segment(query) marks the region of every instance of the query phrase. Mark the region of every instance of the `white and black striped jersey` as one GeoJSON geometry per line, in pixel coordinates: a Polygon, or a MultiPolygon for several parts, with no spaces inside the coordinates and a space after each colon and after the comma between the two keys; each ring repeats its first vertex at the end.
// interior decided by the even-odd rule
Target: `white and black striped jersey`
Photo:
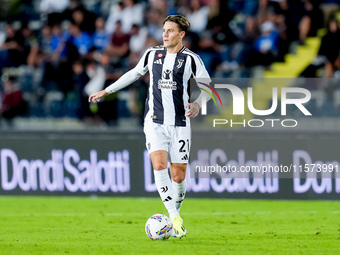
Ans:
{"type": "Polygon", "coordinates": [[[150,72],[150,84],[147,97],[145,111],[145,122],[151,119],[156,123],[168,125],[185,126],[190,125],[190,121],[188,117],[185,116],[186,112],[185,106],[189,103],[189,78],[205,78],[210,79],[209,75],[200,57],[185,47],[183,46],[181,50],[177,53],[168,53],[165,47],[161,46],[148,48],[134,69],[140,74],[143,75],[148,71],[150,72]]]}

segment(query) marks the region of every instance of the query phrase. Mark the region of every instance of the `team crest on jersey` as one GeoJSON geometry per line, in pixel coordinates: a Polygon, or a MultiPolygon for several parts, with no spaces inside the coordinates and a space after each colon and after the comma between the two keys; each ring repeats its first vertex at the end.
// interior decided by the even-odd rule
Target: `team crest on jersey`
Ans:
{"type": "Polygon", "coordinates": [[[159,58],[163,57],[163,55],[164,54],[160,53],[157,55],[159,58]]]}
{"type": "Polygon", "coordinates": [[[181,68],[184,61],[183,59],[178,59],[178,61],[177,68],[181,68]]]}

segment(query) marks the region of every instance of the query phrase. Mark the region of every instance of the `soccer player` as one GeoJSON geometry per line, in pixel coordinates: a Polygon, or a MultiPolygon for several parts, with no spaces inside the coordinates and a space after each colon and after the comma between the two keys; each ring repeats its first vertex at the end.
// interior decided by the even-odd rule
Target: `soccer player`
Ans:
{"type": "Polygon", "coordinates": [[[186,191],[186,182],[185,178],[191,142],[191,136],[190,119],[198,115],[203,96],[202,92],[195,102],[189,104],[188,83],[190,78],[210,78],[202,61],[199,56],[183,46],[182,40],[191,25],[186,18],[180,15],[170,15],[163,21],[163,46],[153,47],[148,48],[140,60],[136,67],[126,73],[115,82],[104,90],[90,95],[89,102],[96,102],[106,95],[113,93],[131,84],[148,71],[150,72],[150,84],[146,101],[144,125],[144,131],[146,138],[146,145],[153,165],[156,187],[173,223],[174,228],[173,235],[180,238],[186,235],[186,229],[179,213],[186,191]],[[168,157],[170,162],[170,172],[172,180],[170,180],[167,167],[168,157]]]}

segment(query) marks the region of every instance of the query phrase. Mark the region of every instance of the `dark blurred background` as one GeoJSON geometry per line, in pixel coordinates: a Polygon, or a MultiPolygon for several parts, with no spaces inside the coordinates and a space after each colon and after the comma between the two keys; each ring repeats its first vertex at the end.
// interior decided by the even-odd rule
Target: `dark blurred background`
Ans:
{"type": "Polygon", "coordinates": [[[0,126],[1,130],[68,129],[84,129],[133,128],[141,125],[148,84],[148,74],[123,90],[108,97],[98,104],[88,104],[87,99],[89,94],[103,89],[136,65],[143,53],[148,47],[162,44],[162,23],[167,15],[176,14],[185,15],[191,23],[191,29],[184,39],[185,45],[201,57],[212,78],[333,78],[331,82],[304,83],[299,85],[312,91],[311,107],[315,110],[314,118],[326,116],[334,120],[340,116],[339,84],[333,81],[340,80],[340,0],[259,0],[234,0],[230,1],[208,0],[154,0],[148,1],[126,0],[122,1],[110,0],[41,0],[0,0],[0,70],[1,74],[0,103],[0,126]]]}

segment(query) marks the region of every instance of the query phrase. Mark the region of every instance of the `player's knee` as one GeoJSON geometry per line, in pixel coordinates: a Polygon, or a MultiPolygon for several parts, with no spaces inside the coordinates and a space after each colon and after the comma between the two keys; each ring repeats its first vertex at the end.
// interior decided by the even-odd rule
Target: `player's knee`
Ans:
{"type": "Polygon", "coordinates": [[[155,162],[157,163],[153,163],[153,166],[154,170],[160,170],[167,169],[167,164],[165,164],[161,162],[155,162]]]}
{"type": "Polygon", "coordinates": [[[172,163],[171,166],[171,176],[173,181],[177,183],[180,183],[184,181],[186,174],[187,164],[176,163],[172,163]]]}
{"type": "Polygon", "coordinates": [[[185,174],[180,174],[172,176],[172,180],[177,183],[182,183],[183,182],[185,178],[185,174]]]}

